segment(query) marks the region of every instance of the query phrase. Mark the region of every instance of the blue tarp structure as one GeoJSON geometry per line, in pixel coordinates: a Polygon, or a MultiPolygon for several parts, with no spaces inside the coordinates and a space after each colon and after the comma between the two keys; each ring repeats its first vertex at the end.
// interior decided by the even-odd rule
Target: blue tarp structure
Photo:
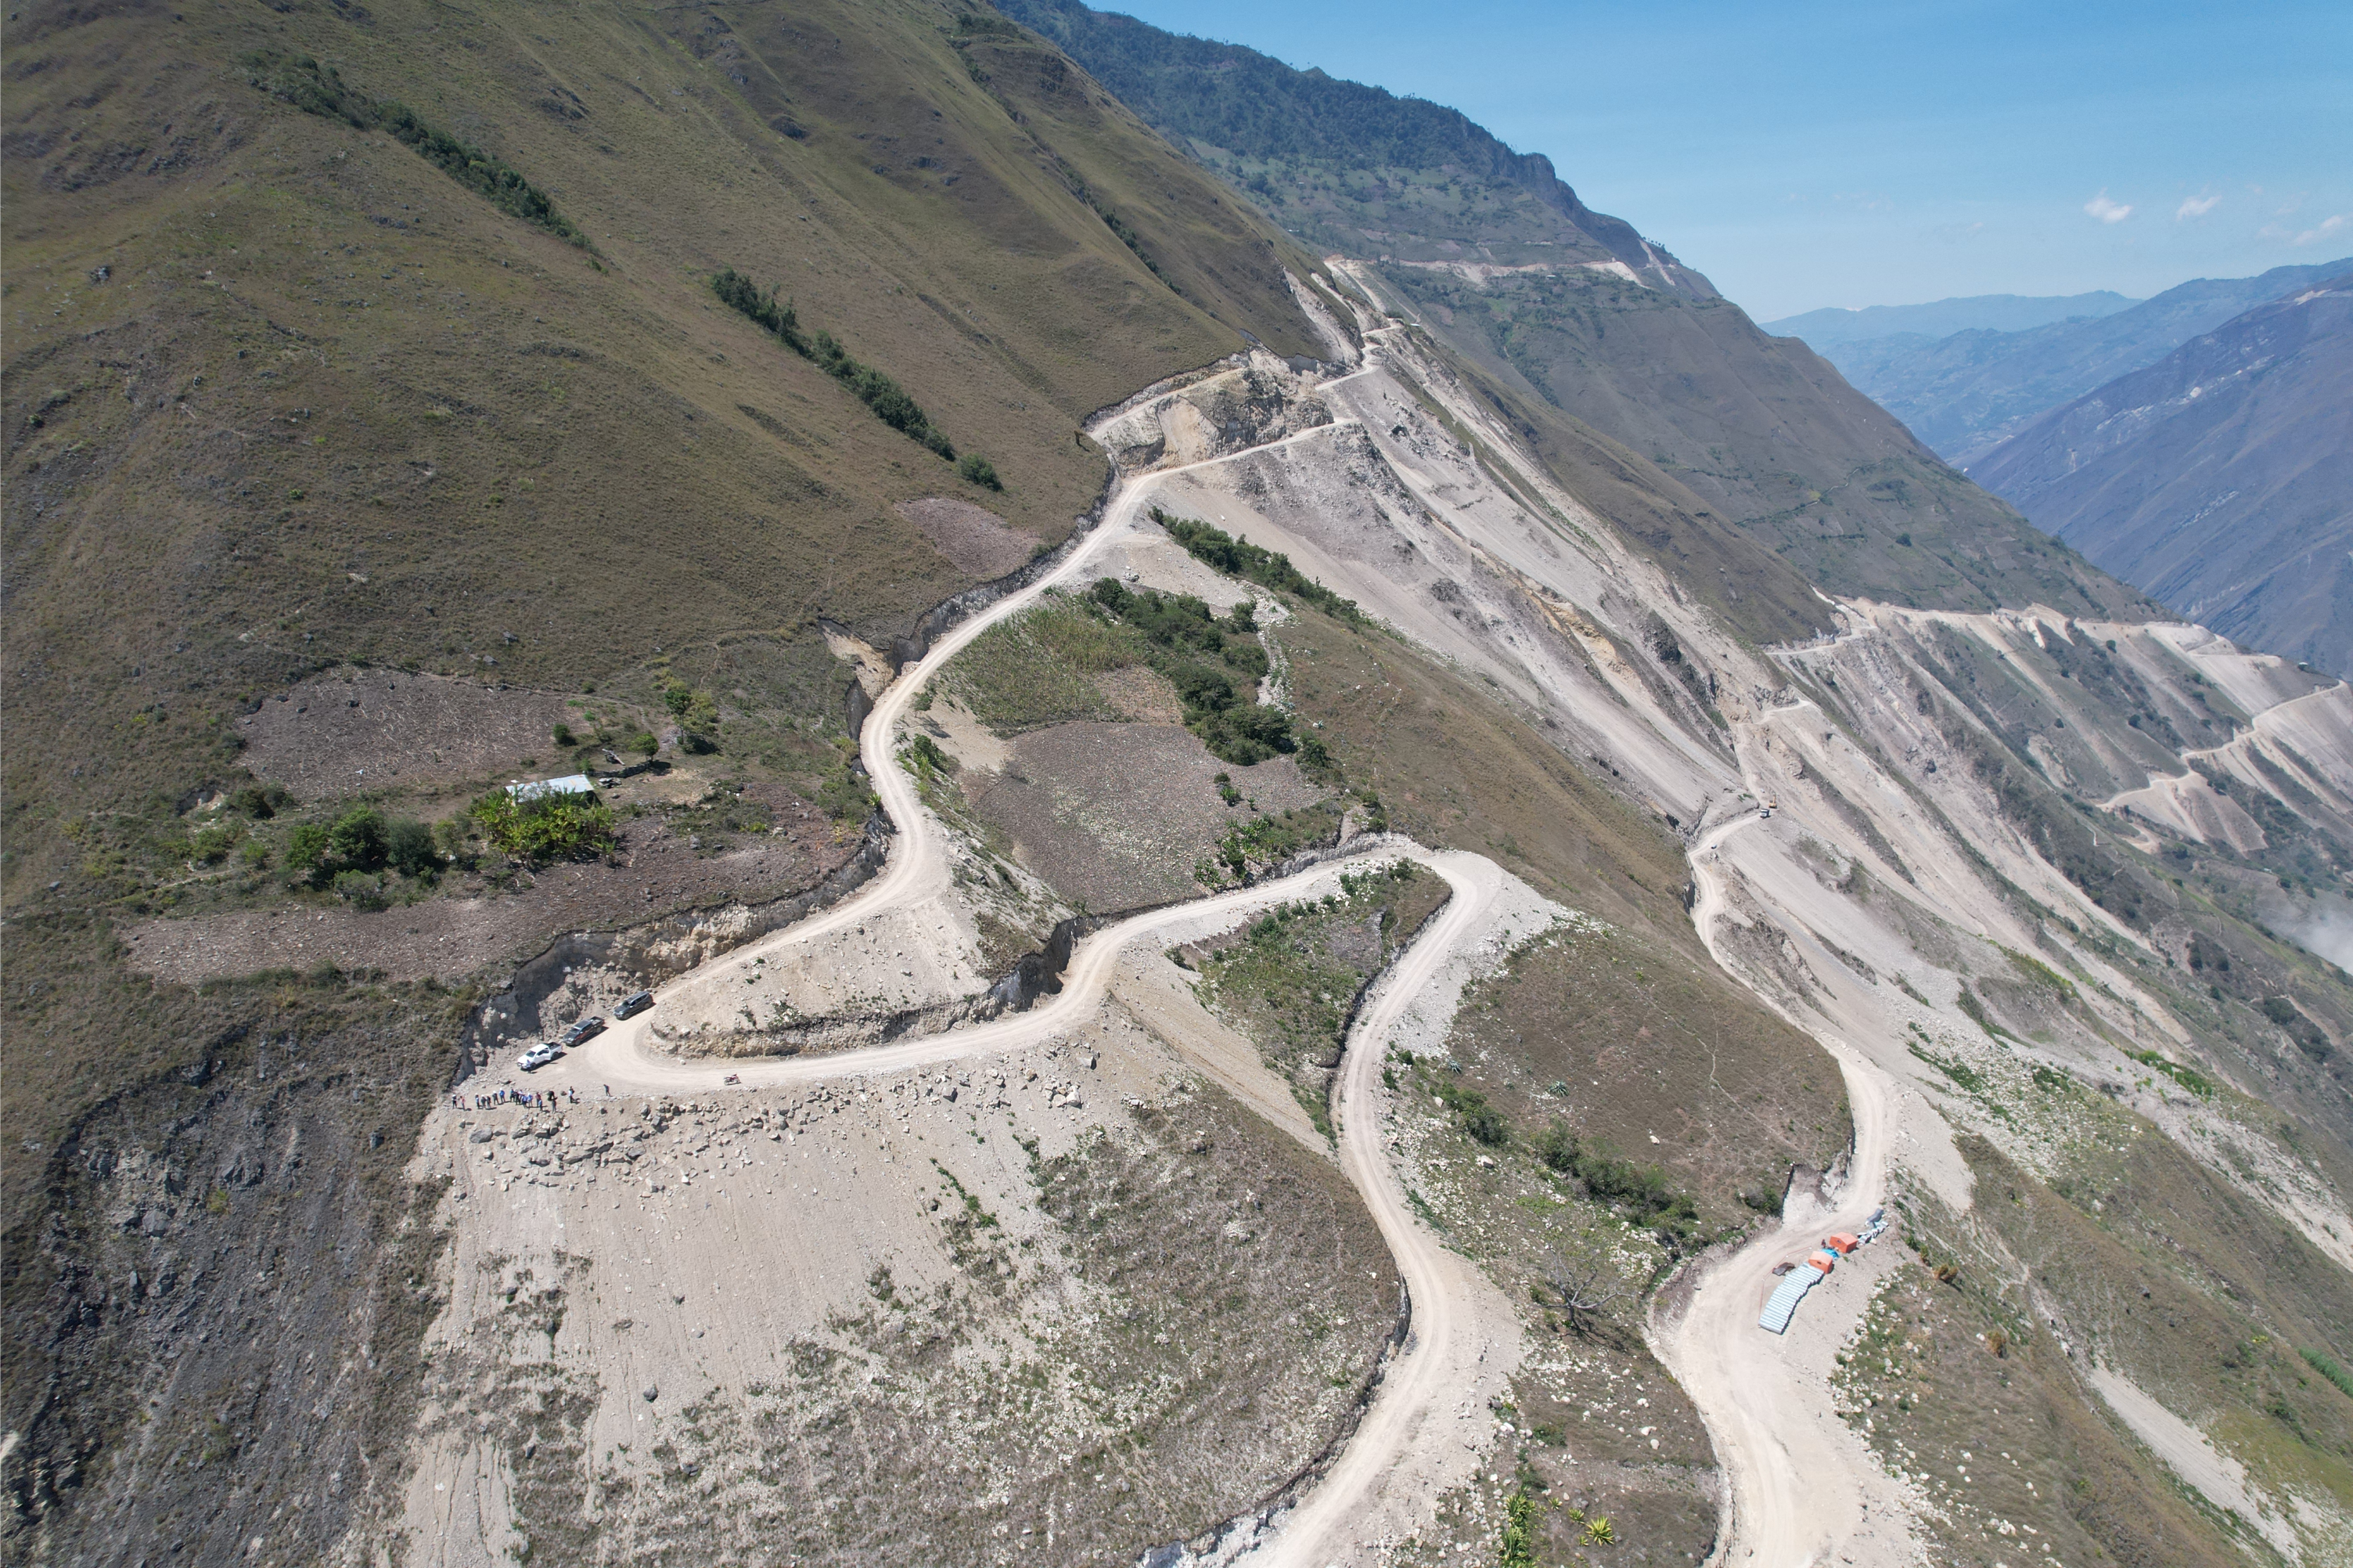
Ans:
{"type": "Polygon", "coordinates": [[[1801,1299],[1824,1277],[1811,1266],[1801,1263],[1786,1275],[1766,1303],[1759,1320],[1760,1327],[1778,1334],[1785,1333],[1801,1299]]]}
{"type": "MultiPolygon", "coordinates": [[[[1810,1264],[1800,1263],[1785,1276],[1767,1301],[1759,1318],[1759,1327],[1778,1334],[1786,1333],[1799,1302],[1824,1276],[1810,1264]]],[[[1884,1206],[1875,1208],[1858,1235],[1858,1244],[1867,1244],[1886,1229],[1884,1206]]]]}

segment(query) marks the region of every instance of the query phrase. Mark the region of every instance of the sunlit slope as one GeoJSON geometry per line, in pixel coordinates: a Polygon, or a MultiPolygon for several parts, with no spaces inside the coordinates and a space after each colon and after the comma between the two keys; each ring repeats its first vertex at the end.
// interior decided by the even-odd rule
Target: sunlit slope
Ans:
{"type": "Polygon", "coordinates": [[[954,7],[919,5],[651,14],[553,7],[457,14],[395,4],[363,12],[34,13],[12,30],[8,310],[12,637],[32,662],[10,696],[22,724],[115,726],[167,693],[235,691],[347,656],[565,686],[702,635],[751,629],[799,637],[822,616],[883,640],[969,580],[892,510],[896,500],[934,494],[973,500],[1049,542],[1096,498],[1104,470],[1074,434],[1084,414],[1161,375],[1241,347],[1245,330],[1282,352],[1314,352],[1267,231],[1065,68],[1058,88],[1037,46],[958,37],[954,7]],[[313,57],[352,89],[504,160],[586,241],[573,245],[468,191],[386,132],[303,112],[251,84],[256,49],[313,57]],[[800,320],[896,382],[958,449],[989,458],[1005,489],[988,491],[871,415],[845,386],[717,302],[708,280],[731,265],[797,304],[800,320]]]}

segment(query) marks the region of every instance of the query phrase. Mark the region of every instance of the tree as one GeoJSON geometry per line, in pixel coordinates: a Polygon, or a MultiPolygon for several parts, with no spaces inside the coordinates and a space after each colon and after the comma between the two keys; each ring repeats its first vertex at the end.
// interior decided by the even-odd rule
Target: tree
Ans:
{"type": "Polygon", "coordinates": [[[1557,1253],[1553,1255],[1546,1281],[1556,1297],[1573,1331],[1582,1334],[1590,1328],[1592,1317],[1611,1302],[1630,1294],[1621,1280],[1597,1262],[1579,1272],[1572,1271],[1557,1253]]]}
{"type": "Polygon", "coordinates": [[[976,454],[966,453],[958,464],[959,474],[967,481],[995,491],[1001,491],[1003,486],[991,460],[976,454]]]}

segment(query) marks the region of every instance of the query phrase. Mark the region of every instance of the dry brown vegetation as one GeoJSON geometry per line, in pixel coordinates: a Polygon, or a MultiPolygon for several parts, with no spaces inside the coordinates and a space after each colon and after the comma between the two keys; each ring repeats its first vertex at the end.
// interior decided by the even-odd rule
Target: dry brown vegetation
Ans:
{"type": "Polygon", "coordinates": [[[1466,993],[1448,1049],[1463,1067],[1461,1082],[1488,1095],[1522,1135],[1534,1136],[1557,1122],[1603,1155],[1662,1167],[1674,1190],[1692,1194],[1710,1226],[1742,1223],[1757,1213],[1777,1213],[1793,1166],[1826,1172],[1852,1141],[1852,1123],[1837,1064],[1810,1039],[1681,956],[1613,931],[1563,928],[1522,948],[1498,973],[1466,993]]]}

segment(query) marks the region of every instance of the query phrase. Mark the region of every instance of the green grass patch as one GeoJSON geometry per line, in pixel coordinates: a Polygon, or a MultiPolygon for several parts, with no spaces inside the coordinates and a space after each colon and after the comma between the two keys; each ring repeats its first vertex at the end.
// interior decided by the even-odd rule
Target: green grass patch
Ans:
{"type": "Polygon", "coordinates": [[[2326,1352],[2306,1347],[2299,1352],[2300,1355],[2317,1373],[2348,1397],[2353,1399],[2353,1373],[2326,1352]]]}
{"type": "Polygon", "coordinates": [[[2215,1095],[2218,1087],[2214,1081],[2191,1068],[2173,1062],[2154,1051],[2140,1050],[2125,1053],[2132,1059],[2168,1077],[2183,1088],[2201,1098],[2211,1099],[2215,1095]]]}
{"type": "Polygon", "coordinates": [[[1917,1058],[1936,1069],[1972,1095],[1985,1092],[1986,1081],[1982,1075],[1958,1060],[1943,1058],[1925,1049],[1915,1043],[1907,1041],[1907,1049],[1917,1058]]]}

